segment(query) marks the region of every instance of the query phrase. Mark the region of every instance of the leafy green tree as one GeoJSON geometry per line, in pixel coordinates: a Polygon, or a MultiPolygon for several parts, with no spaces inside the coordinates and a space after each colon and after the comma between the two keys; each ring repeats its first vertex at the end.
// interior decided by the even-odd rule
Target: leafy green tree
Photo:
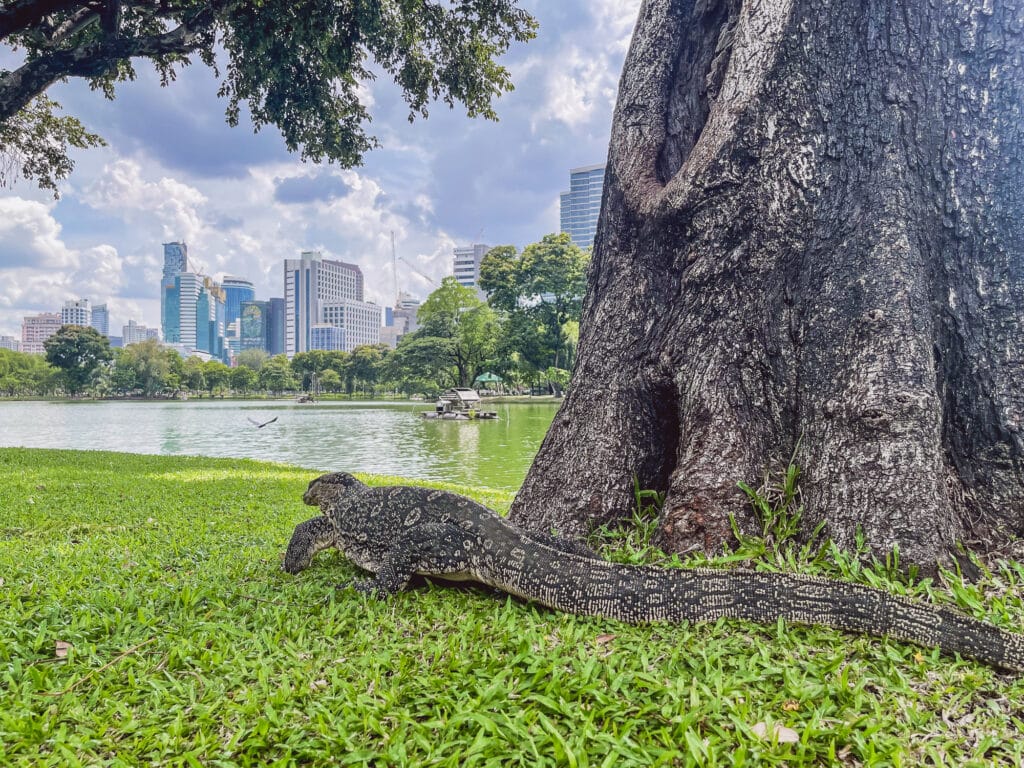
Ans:
{"type": "Polygon", "coordinates": [[[578,338],[578,324],[574,329],[570,324],[579,320],[586,283],[587,252],[572,244],[568,233],[546,235],[540,242],[528,245],[520,255],[513,246],[501,246],[490,250],[483,258],[480,268],[480,286],[489,294],[488,303],[509,318],[505,334],[536,370],[543,370],[549,367],[570,369],[575,348],[574,333],[578,338]]]}
{"type": "Polygon", "coordinates": [[[204,362],[202,367],[207,389],[212,397],[216,390],[229,386],[228,385],[231,368],[219,360],[210,360],[204,362]]]}
{"type": "Polygon", "coordinates": [[[183,387],[192,392],[199,392],[205,389],[207,385],[204,373],[203,362],[198,356],[191,356],[184,361],[184,368],[181,383],[183,387]]]}
{"type": "Polygon", "coordinates": [[[6,121],[0,121],[0,187],[10,186],[19,175],[29,180],[34,180],[40,188],[51,190],[56,196],[58,180],[68,177],[74,165],[68,154],[68,148],[85,148],[106,144],[100,137],[87,131],[76,118],[54,114],[60,105],[45,96],[39,96],[6,121]]]}
{"type": "Polygon", "coordinates": [[[281,131],[288,149],[311,161],[331,160],[348,167],[359,164],[364,153],[377,143],[364,129],[370,118],[359,91],[381,71],[394,79],[409,106],[409,117],[427,117],[429,102],[462,103],[470,116],[496,117],[491,100],[512,88],[509,72],[497,61],[513,42],[532,38],[536,22],[512,0],[419,0],[415,2],[336,2],[332,0],[176,0],[172,2],[145,0],[5,0],[0,7],[0,40],[12,60],[20,56],[10,71],[0,70],[0,125],[17,132],[16,118],[28,121],[50,146],[48,151],[17,155],[6,142],[0,142],[0,153],[20,160],[23,172],[48,187],[71,170],[68,147],[98,142],[73,117],[56,117],[54,103],[39,98],[52,83],[79,76],[113,99],[115,82],[135,78],[133,58],[151,59],[166,86],[193,55],[222,77],[219,94],[227,99],[226,120],[237,125],[241,103],[245,101],[257,129],[272,123],[281,131]]]}
{"type": "Polygon", "coordinates": [[[440,287],[430,294],[418,310],[418,317],[421,327],[410,336],[417,340],[432,339],[436,341],[422,343],[420,348],[430,346],[437,357],[438,363],[448,369],[456,386],[469,386],[477,375],[483,372],[484,363],[494,354],[498,326],[494,311],[478,298],[474,290],[460,285],[453,276],[443,278],[440,287]]]}
{"type": "Polygon", "coordinates": [[[328,392],[335,393],[340,392],[343,383],[342,378],[337,371],[332,368],[328,368],[320,375],[320,384],[323,390],[328,392]]]}
{"type": "Polygon", "coordinates": [[[257,383],[258,374],[250,367],[243,365],[239,365],[231,370],[230,368],[229,380],[231,388],[238,393],[245,394],[253,390],[257,383]]]}
{"type": "Polygon", "coordinates": [[[125,348],[113,349],[114,355],[113,363],[110,374],[109,385],[114,392],[121,395],[131,394],[134,390],[141,388],[135,367],[130,362],[131,353],[125,348]]]}
{"type": "Polygon", "coordinates": [[[400,389],[408,394],[419,392],[426,393],[458,385],[455,370],[446,362],[451,354],[452,342],[447,339],[430,336],[422,336],[417,332],[405,335],[399,342],[396,349],[387,362],[387,377],[397,383],[400,389]]]}
{"type": "Polygon", "coordinates": [[[236,362],[239,367],[243,366],[255,371],[259,371],[270,356],[265,350],[252,348],[240,351],[236,358],[236,362]]]}
{"type": "Polygon", "coordinates": [[[260,388],[269,392],[278,393],[299,389],[299,384],[285,355],[278,355],[269,359],[260,370],[258,376],[258,381],[260,388]]]}
{"type": "Polygon", "coordinates": [[[368,386],[370,397],[374,396],[376,391],[375,387],[378,381],[386,354],[387,346],[382,349],[380,345],[361,345],[354,348],[349,356],[347,370],[348,375],[355,384],[361,385],[360,389],[365,393],[368,386]]]}
{"type": "Polygon", "coordinates": [[[44,342],[46,361],[61,371],[61,379],[67,392],[73,396],[80,394],[93,379],[101,365],[111,360],[113,356],[108,339],[93,328],[75,325],[65,325],[44,342]]]}
{"type": "Polygon", "coordinates": [[[185,365],[176,351],[163,347],[153,338],[145,341],[130,345],[122,350],[116,361],[114,376],[116,381],[123,382],[131,380],[135,388],[141,389],[145,397],[155,397],[166,389],[176,389],[180,384],[185,365]]]}
{"type": "Polygon", "coordinates": [[[33,395],[37,396],[49,394],[54,391],[59,372],[41,356],[4,349],[0,349],[0,395],[13,397],[18,396],[33,395]]]}
{"type": "Polygon", "coordinates": [[[308,391],[312,388],[313,378],[328,368],[330,360],[327,352],[322,350],[313,350],[297,353],[292,359],[290,364],[293,372],[301,383],[301,387],[304,391],[308,391]]]}

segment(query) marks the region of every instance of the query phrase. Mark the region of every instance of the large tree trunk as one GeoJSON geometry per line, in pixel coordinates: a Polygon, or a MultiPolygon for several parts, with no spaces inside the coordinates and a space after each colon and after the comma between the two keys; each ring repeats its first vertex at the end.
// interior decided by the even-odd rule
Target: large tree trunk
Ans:
{"type": "Polygon", "coordinates": [[[989,550],[1024,532],[1024,116],[1024,4],[1007,0],[646,0],[623,73],[612,133],[603,203],[571,389],[511,510],[515,523],[575,535],[621,517],[633,506],[633,485],[667,491],[659,542],[669,550],[717,549],[731,538],[729,514],[748,527],[754,522],[736,481],[758,482],[767,469],[783,467],[798,443],[808,530],[826,518],[828,534],[841,545],[852,545],[858,526],[878,554],[899,546],[902,561],[934,566],[962,543],[989,550]]]}

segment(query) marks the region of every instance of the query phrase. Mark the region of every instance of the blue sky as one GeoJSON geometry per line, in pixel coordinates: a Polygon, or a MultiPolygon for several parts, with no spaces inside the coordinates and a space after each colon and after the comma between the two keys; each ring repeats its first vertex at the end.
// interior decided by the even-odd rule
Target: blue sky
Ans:
{"type": "MultiPolygon", "coordinates": [[[[463,112],[434,104],[429,119],[408,123],[407,110],[394,85],[384,78],[368,84],[365,92],[374,118],[370,129],[382,143],[356,170],[304,163],[288,153],[273,126],[257,134],[244,123],[233,129],[224,122],[225,102],[216,98],[217,81],[201,63],[182,70],[176,83],[162,89],[149,64],[139,62],[137,81],[120,85],[115,101],[107,101],[78,81],[53,87],[49,94],[108,141],[108,147],[76,153],[76,168],[57,200],[25,183],[0,191],[0,334],[19,337],[22,316],[58,309],[65,300],[83,297],[110,306],[112,335],[130,319],[157,328],[163,241],[186,240],[191,258],[207,275],[240,275],[254,281],[258,299],[282,295],[282,260],[312,249],[362,266],[368,299],[389,305],[394,298],[390,235],[394,230],[399,254],[435,280],[450,272],[453,246],[473,242],[524,245],[558,229],[558,194],[568,187],[568,168],[604,162],[617,83],[640,0],[523,0],[540,24],[537,39],[513,49],[504,59],[517,88],[496,103],[500,121],[470,120],[463,112]]],[[[399,262],[398,288],[424,297],[434,286],[399,262]]],[[[0,63],[11,63],[0,48],[0,63]]]]}

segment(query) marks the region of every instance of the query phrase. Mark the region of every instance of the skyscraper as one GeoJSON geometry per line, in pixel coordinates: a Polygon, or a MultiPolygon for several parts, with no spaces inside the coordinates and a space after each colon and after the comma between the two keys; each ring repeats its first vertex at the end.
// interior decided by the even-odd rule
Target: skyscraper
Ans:
{"type": "Polygon", "coordinates": [[[467,246],[459,246],[454,248],[453,273],[456,280],[462,286],[472,288],[480,292],[479,285],[479,268],[483,257],[491,247],[481,242],[467,246]]]}
{"type": "Polygon", "coordinates": [[[315,324],[323,323],[323,305],[329,303],[346,301],[363,302],[363,277],[361,269],[356,265],[343,262],[324,259],[319,252],[302,252],[300,259],[288,259],[284,260],[285,352],[289,356],[312,349],[310,329],[315,324]]]}
{"type": "Polygon", "coordinates": [[[252,301],[255,297],[254,287],[252,282],[244,278],[232,276],[225,276],[221,284],[226,296],[225,303],[225,325],[229,326],[240,318],[241,303],[245,301],[252,301]]]}
{"type": "Polygon", "coordinates": [[[270,343],[270,301],[249,300],[241,302],[239,326],[239,350],[258,349],[269,353],[270,343]]]}
{"type": "Polygon", "coordinates": [[[61,313],[61,322],[65,325],[73,325],[89,327],[91,322],[91,308],[89,299],[80,299],[76,301],[65,301],[61,313]]]}
{"type": "Polygon", "coordinates": [[[101,304],[92,307],[90,319],[90,325],[102,335],[109,337],[109,314],[107,304],[101,304]]]}
{"type": "Polygon", "coordinates": [[[267,350],[271,356],[284,354],[286,349],[285,340],[285,299],[278,297],[269,298],[268,328],[268,345],[267,350]]]}
{"type": "Polygon", "coordinates": [[[161,301],[161,328],[164,334],[165,341],[171,342],[166,332],[169,326],[176,327],[180,325],[180,321],[173,317],[168,317],[169,310],[173,315],[177,314],[177,308],[168,309],[167,298],[169,292],[175,289],[174,279],[177,275],[191,271],[187,255],[187,245],[183,242],[173,242],[163,244],[164,254],[164,262],[161,283],[160,295],[161,301]]]}
{"type": "Polygon", "coordinates": [[[164,289],[162,293],[163,317],[162,328],[164,341],[169,344],[181,344],[187,349],[196,349],[196,332],[197,302],[202,286],[202,276],[192,272],[180,272],[164,282],[164,289]]]}
{"type": "Polygon", "coordinates": [[[588,248],[593,246],[602,198],[605,169],[605,164],[600,164],[570,169],[570,190],[560,194],[560,230],[569,234],[572,242],[581,248],[588,248]]]}
{"type": "Polygon", "coordinates": [[[219,359],[225,358],[224,325],[225,311],[225,294],[220,285],[207,276],[191,272],[177,274],[162,293],[164,308],[163,336],[166,343],[180,346],[183,353],[202,352],[219,359]]]}

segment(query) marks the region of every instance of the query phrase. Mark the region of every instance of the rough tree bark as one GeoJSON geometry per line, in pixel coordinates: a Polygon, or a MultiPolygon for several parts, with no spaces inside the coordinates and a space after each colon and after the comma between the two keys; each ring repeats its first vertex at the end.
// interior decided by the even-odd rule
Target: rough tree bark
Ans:
{"type": "Polygon", "coordinates": [[[753,527],[737,480],[756,484],[767,469],[783,467],[798,443],[808,530],[826,518],[828,535],[843,546],[852,546],[858,525],[877,554],[899,547],[903,562],[934,566],[962,544],[989,551],[1024,532],[1024,71],[1024,3],[1004,0],[651,0],[644,2],[623,73],[612,132],[603,202],[572,385],[510,514],[519,525],[577,536],[594,525],[619,519],[633,506],[632,484],[666,491],[659,542],[670,550],[717,549],[731,538],[728,516],[753,527]]]}

